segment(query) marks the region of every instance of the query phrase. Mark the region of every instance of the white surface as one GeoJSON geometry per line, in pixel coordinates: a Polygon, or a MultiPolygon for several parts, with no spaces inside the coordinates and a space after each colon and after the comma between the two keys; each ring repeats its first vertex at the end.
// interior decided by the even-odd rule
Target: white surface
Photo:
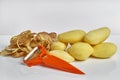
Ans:
{"type": "Polygon", "coordinates": [[[120,25],[119,23],[120,19],[120,0],[33,0],[0,0],[0,34],[4,34],[2,35],[9,34],[15,34],[27,29],[30,29],[34,31],[56,31],[60,32],[62,31],[66,31],[70,29],[82,29],[87,31],[91,29],[100,27],[105,26],[107,26],[111,28],[112,30],[112,34],[118,34],[120,33],[119,29],[120,25]]]}
{"type": "MultiPolygon", "coordinates": [[[[109,41],[113,42],[118,46],[118,50],[116,54],[110,58],[108,59],[101,59],[89,58],[88,60],[80,62],[73,62],[72,64],[86,73],[86,75],[79,75],[65,72],[48,68],[42,66],[38,66],[28,67],[25,65],[23,63],[21,58],[15,59],[17,58],[6,57],[0,56],[0,80],[50,80],[48,79],[55,80],[116,80],[120,79],[120,56],[119,52],[120,53],[119,49],[120,45],[119,39],[119,35],[111,35],[107,41],[109,41]]],[[[7,36],[3,35],[5,36],[0,36],[0,41],[3,43],[0,43],[0,50],[1,50],[6,47],[9,43],[9,40],[11,36],[7,36]]]]}
{"type": "Polygon", "coordinates": [[[119,39],[120,33],[120,22],[119,24],[120,18],[120,1],[118,0],[33,0],[0,0],[0,50],[1,50],[10,43],[9,42],[11,36],[7,36],[10,35],[15,35],[27,29],[29,29],[33,31],[33,32],[46,31],[54,31],[58,33],[61,32],[73,29],[81,29],[87,32],[87,31],[100,27],[104,26],[108,26],[111,30],[111,35],[107,41],[115,42],[114,43],[118,45],[118,50],[117,52],[112,58],[108,59],[97,59],[91,58],[86,61],[81,62],[77,62],[71,63],[82,70],[87,74],[85,75],[78,75],[65,72],[39,66],[35,66],[30,68],[22,64],[22,59],[15,59],[10,57],[6,57],[0,56],[0,80],[116,80],[120,79],[120,53],[119,49],[120,45],[119,39]]]}

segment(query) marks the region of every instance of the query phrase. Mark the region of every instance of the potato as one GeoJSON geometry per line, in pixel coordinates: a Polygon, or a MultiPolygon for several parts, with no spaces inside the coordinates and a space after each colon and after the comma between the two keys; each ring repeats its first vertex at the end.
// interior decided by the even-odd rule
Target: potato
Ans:
{"type": "Polygon", "coordinates": [[[114,55],[117,50],[117,46],[114,44],[110,42],[106,42],[99,44],[93,47],[94,49],[94,53],[93,51],[92,56],[99,58],[108,58],[114,55]]]}
{"type": "Polygon", "coordinates": [[[51,50],[65,50],[66,48],[66,44],[62,42],[56,41],[58,42],[53,42],[51,45],[51,50]]]}
{"type": "Polygon", "coordinates": [[[70,62],[71,62],[75,60],[71,55],[64,51],[60,50],[53,50],[49,52],[51,56],[52,55],[53,55],[65,61],[70,62]]]}
{"type": "Polygon", "coordinates": [[[91,45],[87,44],[89,43],[81,42],[76,42],[78,43],[74,43],[71,47],[68,48],[68,53],[72,55],[75,59],[80,60],[85,60],[92,54],[94,50],[91,45]]]}
{"type": "Polygon", "coordinates": [[[84,40],[86,42],[92,45],[95,45],[100,43],[106,40],[110,34],[110,29],[107,27],[103,27],[95,30],[90,31],[85,35],[84,40]]]}
{"type": "Polygon", "coordinates": [[[84,39],[82,38],[85,36],[85,32],[81,30],[72,30],[70,31],[69,31],[62,33],[58,35],[58,40],[65,43],[73,43],[78,42],[84,39]]]}

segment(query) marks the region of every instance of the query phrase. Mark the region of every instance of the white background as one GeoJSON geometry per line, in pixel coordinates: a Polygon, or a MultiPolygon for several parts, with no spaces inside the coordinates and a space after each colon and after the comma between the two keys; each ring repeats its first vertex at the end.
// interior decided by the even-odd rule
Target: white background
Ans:
{"type": "Polygon", "coordinates": [[[120,0],[0,0],[0,50],[4,49],[9,43],[11,36],[11,35],[15,35],[18,34],[23,31],[29,29],[34,32],[46,31],[50,32],[53,31],[58,33],[74,29],[81,29],[87,32],[87,31],[95,29],[101,27],[106,26],[110,28],[111,30],[111,34],[109,38],[106,40],[114,43],[117,45],[118,49],[116,53],[112,58],[108,59],[104,59],[100,60],[100,59],[89,58],[88,60],[81,62],[73,62],[72,64],[86,73],[86,75],[82,75],[84,76],[64,72],[40,66],[35,66],[30,68],[24,65],[23,64],[21,58],[15,59],[17,58],[6,57],[0,56],[0,80],[116,80],[120,78],[120,49],[119,51],[120,43],[119,39],[120,33],[120,0]]]}
{"type": "Polygon", "coordinates": [[[72,29],[81,29],[87,31],[100,27],[106,26],[110,28],[112,30],[112,34],[118,34],[120,33],[119,29],[120,25],[120,1],[118,0],[0,0],[0,34],[5,35],[11,35],[20,33],[22,31],[29,29],[33,31],[39,32],[40,31],[54,31],[59,33],[60,32],[66,31],[72,29]]]}

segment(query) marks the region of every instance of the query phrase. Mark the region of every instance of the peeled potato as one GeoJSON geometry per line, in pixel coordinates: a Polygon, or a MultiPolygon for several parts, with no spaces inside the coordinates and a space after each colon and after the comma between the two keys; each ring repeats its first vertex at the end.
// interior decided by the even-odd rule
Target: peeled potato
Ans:
{"type": "Polygon", "coordinates": [[[117,46],[114,44],[110,42],[106,42],[99,44],[93,47],[94,49],[94,53],[93,51],[92,56],[99,58],[108,58],[114,55],[117,50],[117,46]]]}
{"type": "Polygon", "coordinates": [[[84,38],[84,41],[92,45],[95,45],[100,43],[107,39],[110,34],[110,29],[107,27],[104,27],[94,30],[91,31],[86,34],[84,38]]]}
{"type": "Polygon", "coordinates": [[[69,31],[59,34],[58,36],[58,40],[65,43],[73,43],[78,42],[84,39],[82,38],[85,36],[85,32],[81,30],[71,30],[73,31],[69,31]]]}
{"type": "Polygon", "coordinates": [[[53,42],[51,45],[51,50],[65,50],[66,48],[66,44],[62,42],[56,41],[58,42],[53,42]]]}
{"type": "Polygon", "coordinates": [[[71,62],[75,60],[71,55],[64,51],[60,50],[53,50],[49,52],[50,54],[55,56],[59,58],[68,62],[71,62]]]}
{"type": "Polygon", "coordinates": [[[68,48],[68,53],[72,55],[75,59],[80,60],[85,60],[92,54],[94,50],[91,45],[87,44],[89,43],[80,42],[76,42],[78,43],[74,43],[71,47],[68,48]]]}

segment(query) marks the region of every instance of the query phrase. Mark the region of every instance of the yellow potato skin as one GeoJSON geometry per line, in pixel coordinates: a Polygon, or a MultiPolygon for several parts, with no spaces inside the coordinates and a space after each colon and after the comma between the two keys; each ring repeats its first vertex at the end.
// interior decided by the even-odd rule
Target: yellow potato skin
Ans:
{"type": "Polygon", "coordinates": [[[66,44],[62,42],[58,41],[54,42],[51,44],[51,50],[65,50],[66,48],[66,44]]]}
{"type": "Polygon", "coordinates": [[[106,40],[110,34],[110,29],[107,27],[103,27],[90,31],[85,35],[84,40],[86,42],[92,45],[96,45],[106,40]]]}
{"type": "Polygon", "coordinates": [[[75,43],[83,40],[84,37],[86,33],[82,30],[72,30],[70,31],[69,31],[62,33],[58,35],[58,40],[65,43],[75,43]]]}
{"type": "Polygon", "coordinates": [[[81,42],[76,42],[78,43],[74,43],[71,47],[68,48],[68,53],[72,55],[76,60],[85,60],[92,54],[94,50],[91,45],[87,44],[89,43],[81,42]]]}
{"type": "Polygon", "coordinates": [[[68,62],[72,62],[76,60],[71,56],[71,55],[64,51],[60,50],[53,50],[49,52],[51,56],[52,55],[53,55],[59,58],[68,62]]]}
{"type": "Polygon", "coordinates": [[[92,56],[96,57],[97,58],[108,58],[112,56],[116,53],[117,49],[117,46],[113,43],[109,42],[106,42],[99,44],[93,47],[94,49],[94,53],[93,51],[92,56]]]}

